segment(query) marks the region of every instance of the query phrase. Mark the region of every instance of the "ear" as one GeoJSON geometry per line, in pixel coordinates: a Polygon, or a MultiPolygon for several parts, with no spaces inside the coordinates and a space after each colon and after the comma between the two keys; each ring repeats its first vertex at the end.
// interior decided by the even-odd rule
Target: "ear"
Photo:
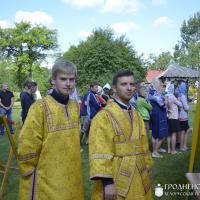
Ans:
{"type": "Polygon", "coordinates": [[[52,85],[55,85],[55,78],[52,78],[51,81],[52,85]]]}
{"type": "Polygon", "coordinates": [[[114,93],[116,93],[117,88],[114,84],[112,87],[114,93]]]}

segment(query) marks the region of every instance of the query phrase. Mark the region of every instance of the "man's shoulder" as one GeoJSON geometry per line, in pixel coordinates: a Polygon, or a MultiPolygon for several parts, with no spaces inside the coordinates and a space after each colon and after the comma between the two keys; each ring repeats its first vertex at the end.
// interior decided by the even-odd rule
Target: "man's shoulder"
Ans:
{"type": "Polygon", "coordinates": [[[87,91],[87,92],[83,94],[82,99],[82,101],[86,100],[89,93],[89,91],[87,91]]]}
{"type": "Polygon", "coordinates": [[[80,104],[76,101],[78,100],[70,99],[69,100],[69,104],[76,107],[80,108],[80,104]]]}
{"type": "Polygon", "coordinates": [[[120,112],[121,109],[117,103],[113,100],[109,100],[108,104],[107,102],[106,108],[105,106],[101,111],[98,112],[101,113],[103,114],[101,115],[116,115],[116,113],[120,112]]]}
{"type": "Polygon", "coordinates": [[[14,95],[12,91],[8,91],[8,94],[13,97],[14,97],[14,95]]]}
{"type": "Polygon", "coordinates": [[[88,94],[89,95],[95,98],[96,98],[96,95],[91,91],[89,91],[88,94]]]}
{"type": "Polygon", "coordinates": [[[40,99],[36,101],[31,105],[31,108],[32,110],[37,109],[35,110],[39,109],[37,110],[43,110],[44,108],[44,103],[43,99],[40,99]]]}
{"type": "Polygon", "coordinates": [[[26,91],[22,91],[20,94],[20,98],[23,98],[29,95],[28,94],[26,91]]]}
{"type": "Polygon", "coordinates": [[[90,91],[87,91],[83,96],[83,97],[87,97],[90,93],[90,91]]]}
{"type": "Polygon", "coordinates": [[[109,121],[109,117],[108,113],[104,110],[103,109],[99,111],[93,118],[91,122],[93,123],[91,124],[100,124],[104,126],[105,125],[109,125],[107,124],[111,121],[109,121]]]}

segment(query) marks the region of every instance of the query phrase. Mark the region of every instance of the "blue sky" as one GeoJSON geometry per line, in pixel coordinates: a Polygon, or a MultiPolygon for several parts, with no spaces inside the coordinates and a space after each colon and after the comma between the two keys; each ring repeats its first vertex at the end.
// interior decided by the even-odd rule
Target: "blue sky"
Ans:
{"type": "Polygon", "coordinates": [[[27,20],[34,24],[35,23],[41,23],[50,28],[54,28],[58,30],[58,38],[60,47],[62,52],[66,51],[71,44],[78,44],[80,40],[85,40],[87,36],[91,34],[92,30],[97,27],[111,27],[116,33],[116,35],[126,34],[126,36],[132,43],[139,54],[144,53],[146,56],[151,53],[158,55],[163,52],[170,51],[172,52],[174,46],[180,38],[180,28],[183,21],[188,19],[200,10],[200,0],[53,0],[49,1],[45,0],[0,0],[0,27],[8,27],[13,26],[14,22],[18,22],[22,20],[26,21],[27,20]]]}

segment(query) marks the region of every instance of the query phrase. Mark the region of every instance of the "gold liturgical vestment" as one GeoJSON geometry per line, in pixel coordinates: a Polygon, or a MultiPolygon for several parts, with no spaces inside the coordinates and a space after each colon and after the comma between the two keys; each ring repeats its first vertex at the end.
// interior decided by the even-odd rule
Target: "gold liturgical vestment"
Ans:
{"type": "Polygon", "coordinates": [[[150,177],[149,176],[149,170],[152,165],[152,159],[150,154],[143,120],[136,110],[132,110],[128,111],[123,109],[116,103],[112,101],[101,111],[96,115],[91,124],[89,141],[90,171],[90,178],[93,179],[92,200],[103,200],[103,188],[102,181],[98,178],[112,178],[116,187],[118,196],[117,200],[151,200],[152,198],[150,177]]]}
{"type": "Polygon", "coordinates": [[[20,174],[21,172],[20,184],[19,199],[23,200],[83,200],[83,187],[82,172],[80,152],[80,140],[79,134],[80,130],[79,115],[79,105],[71,99],[66,106],[59,103],[50,96],[46,96],[43,100],[40,100],[33,104],[30,109],[24,125],[19,137],[19,146],[18,150],[19,156],[20,174]]]}

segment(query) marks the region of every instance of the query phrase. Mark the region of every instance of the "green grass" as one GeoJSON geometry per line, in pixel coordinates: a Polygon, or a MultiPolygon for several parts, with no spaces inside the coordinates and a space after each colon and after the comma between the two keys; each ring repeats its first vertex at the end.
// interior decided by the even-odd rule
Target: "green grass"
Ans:
{"type": "MultiPolygon", "coordinates": [[[[185,152],[187,153],[183,153],[176,155],[163,154],[163,158],[155,159],[154,160],[154,165],[152,175],[152,183],[153,195],[154,193],[155,187],[158,184],[164,185],[165,184],[180,184],[187,183],[187,181],[185,175],[188,171],[189,166],[190,152],[185,152]]],[[[191,104],[189,114],[189,121],[190,127],[193,127],[194,114],[195,110],[195,106],[191,104]]],[[[162,196],[162,200],[179,200],[186,199],[186,197],[182,196],[162,196]]],[[[197,159],[197,160],[194,166],[194,171],[199,172],[200,172],[200,159],[197,159]]],[[[188,140],[188,145],[191,146],[192,141],[192,137],[191,134],[188,140]]],[[[197,199],[198,198],[194,197],[194,196],[187,199],[192,200],[197,199]]],[[[161,199],[161,198],[154,196],[154,200],[161,199]]],[[[197,154],[199,154],[198,158],[200,157],[200,153],[197,154]]],[[[173,192],[173,189],[169,191],[173,192]]]]}
{"type": "MultiPolygon", "coordinates": [[[[152,188],[154,194],[154,189],[157,184],[165,184],[186,183],[185,173],[188,171],[189,157],[190,153],[188,152],[172,156],[173,155],[163,154],[164,158],[154,159],[154,165],[152,173],[152,188]]],[[[6,185],[4,192],[3,200],[16,200],[18,196],[19,174],[17,170],[11,169],[9,173],[8,183],[6,185]]],[[[88,146],[84,144],[83,149],[85,150],[81,153],[82,157],[83,169],[84,178],[85,200],[89,200],[91,195],[91,182],[89,179],[89,169],[88,150],[88,146]]],[[[1,142],[0,143],[0,153],[1,158],[5,163],[10,147],[9,142],[6,135],[0,137],[1,142]]],[[[20,120],[20,112],[21,112],[19,103],[16,103],[13,112],[13,118],[16,120],[20,120]]],[[[174,196],[175,197],[169,196],[163,196],[162,200],[179,200],[185,199],[184,197],[174,196]]],[[[194,115],[195,109],[192,105],[190,111],[190,116],[189,120],[190,126],[192,126],[194,115]]],[[[195,164],[195,171],[198,172],[200,171],[200,155],[198,160],[195,164]]],[[[16,166],[16,161],[14,160],[12,165],[16,166]]],[[[188,141],[191,146],[191,136],[188,141]]],[[[193,197],[189,199],[192,200],[197,198],[193,197]]],[[[154,197],[156,199],[160,199],[162,198],[158,198],[154,197]]]]}

